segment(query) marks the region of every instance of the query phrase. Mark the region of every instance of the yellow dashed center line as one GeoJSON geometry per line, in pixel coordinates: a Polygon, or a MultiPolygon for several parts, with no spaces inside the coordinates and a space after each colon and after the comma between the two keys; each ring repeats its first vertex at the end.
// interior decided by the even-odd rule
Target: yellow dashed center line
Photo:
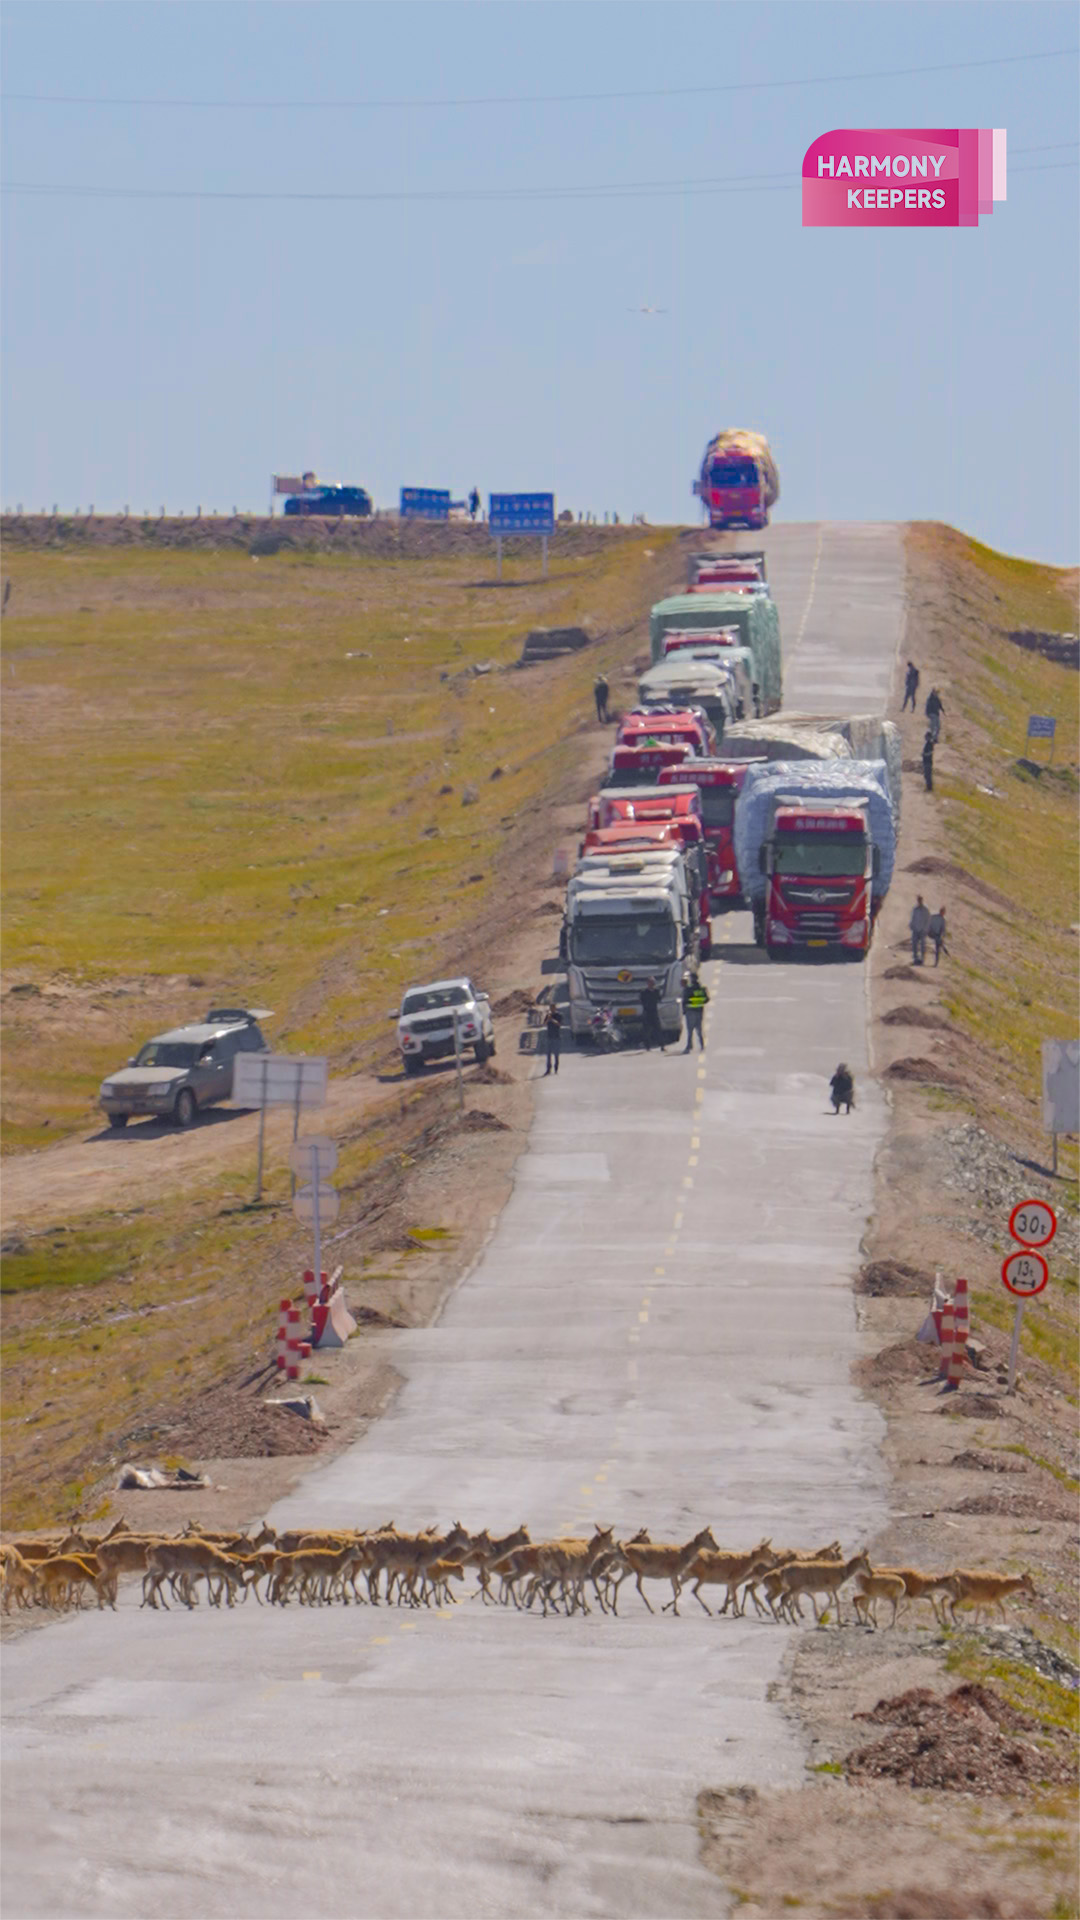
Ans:
{"type": "Polygon", "coordinates": [[[689,1157],[688,1164],[692,1167],[696,1167],[698,1164],[698,1156],[692,1153],[689,1157]]]}
{"type": "Polygon", "coordinates": [[[643,1324],[648,1323],[649,1315],[647,1310],[640,1310],[638,1316],[639,1323],[643,1324]]]}
{"type": "Polygon", "coordinates": [[[369,1645],[374,1646],[385,1646],[391,1644],[390,1636],[376,1636],[369,1640],[369,1645]]]}
{"type": "Polygon", "coordinates": [[[666,1269],[662,1266],[657,1266],[654,1270],[657,1277],[664,1277],[666,1269]]]}
{"type": "Polygon", "coordinates": [[[449,1620],[456,1617],[455,1612],[450,1609],[440,1609],[437,1614],[437,1617],[442,1620],[449,1620]]]}
{"type": "Polygon", "coordinates": [[[410,1631],[417,1630],[417,1623],[411,1622],[405,1622],[403,1623],[399,1623],[399,1631],[410,1631]]]}
{"type": "Polygon", "coordinates": [[[317,1670],[305,1670],[302,1674],[303,1681],[316,1681],[321,1679],[321,1671],[317,1670]]]}

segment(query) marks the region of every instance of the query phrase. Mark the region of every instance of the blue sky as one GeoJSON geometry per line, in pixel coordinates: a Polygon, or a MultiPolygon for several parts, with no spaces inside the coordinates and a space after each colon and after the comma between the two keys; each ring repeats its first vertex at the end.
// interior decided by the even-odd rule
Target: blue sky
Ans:
{"type": "Polygon", "coordinates": [[[769,434],[781,469],[780,518],[945,519],[998,546],[1063,563],[1077,559],[1078,309],[1076,59],[1014,60],[1078,42],[1072,5],[650,5],[58,4],[9,0],[3,14],[5,182],[199,192],[408,194],[573,189],[572,198],[325,201],[4,196],[3,502],[45,507],[264,508],[270,472],[311,468],[395,502],[400,484],[556,491],[560,505],[668,520],[694,518],[689,486],[706,438],[722,424],[750,425],[769,434]],[[1008,201],[974,231],[802,231],[797,181],[803,150],[818,133],[840,125],[1006,126],[1010,153],[1008,201]],[[513,95],[514,105],[163,106],[160,101],[442,101],[513,95]],[[710,181],[763,174],[781,181],[600,198],[580,190],[615,183],[710,181]],[[761,89],[747,83],[1005,59],[1012,64],[761,89]],[[516,97],[734,86],[741,91],[530,103],[516,97]],[[137,105],[42,104],[16,94],[125,97],[137,105]]]}

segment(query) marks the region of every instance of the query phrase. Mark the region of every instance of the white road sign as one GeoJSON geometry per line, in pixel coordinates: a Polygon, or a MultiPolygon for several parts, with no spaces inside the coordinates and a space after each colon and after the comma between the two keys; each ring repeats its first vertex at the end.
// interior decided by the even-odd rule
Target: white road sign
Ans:
{"type": "Polygon", "coordinates": [[[1010,1214],[1009,1227],[1010,1235],[1024,1246],[1036,1248],[1047,1245],[1056,1234],[1057,1222],[1053,1208],[1045,1202],[1025,1200],[1017,1205],[1010,1214]]]}
{"type": "Polygon", "coordinates": [[[277,1105],[297,1107],[320,1106],[325,1104],[328,1081],[328,1059],[259,1052],[255,1053],[240,1053],[235,1056],[233,1087],[231,1101],[235,1107],[262,1108],[277,1105]]]}
{"type": "MultiPolygon", "coordinates": [[[[316,1205],[316,1189],[309,1185],[297,1189],[293,1202],[294,1213],[301,1222],[311,1224],[315,1223],[316,1205]]],[[[335,1188],[321,1185],[317,1190],[318,1208],[318,1220],[320,1227],[335,1220],[339,1210],[339,1196],[335,1188]]]]}
{"type": "Polygon", "coordinates": [[[1080,1131],[1080,1042],[1050,1039],[1042,1041],[1042,1078],[1043,1124],[1046,1131],[1053,1134],[1071,1134],[1080,1131]]]}
{"type": "Polygon", "coordinates": [[[1005,1260],[1002,1267],[1002,1281],[1007,1290],[1022,1299],[1038,1294],[1047,1287],[1049,1275],[1046,1261],[1038,1252],[1025,1250],[1014,1253],[1005,1260]]]}
{"type": "Polygon", "coordinates": [[[335,1169],[338,1163],[338,1148],[334,1141],[326,1137],[310,1137],[299,1139],[293,1143],[290,1152],[290,1166],[292,1171],[310,1183],[323,1182],[335,1169]]]}

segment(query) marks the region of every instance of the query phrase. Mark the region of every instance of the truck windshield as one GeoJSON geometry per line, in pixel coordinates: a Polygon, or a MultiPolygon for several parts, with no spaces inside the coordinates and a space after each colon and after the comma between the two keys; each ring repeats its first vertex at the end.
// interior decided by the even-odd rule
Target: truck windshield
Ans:
{"type": "Polygon", "coordinates": [[[825,876],[862,875],[866,865],[866,840],[862,833],[826,833],[814,832],[801,836],[778,833],[775,844],[774,871],[785,874],[825,876]]]}
{"type": "Polygon", "coordinates": [[[720,465],[715,465],[711,468],[710,477],[711,485],[715,487],[752,487],[758,485],[758,473],[753,461],[734,461],[720,465]]]}
{"type": "Polygon", "coordinates": [[[426,990],[407,993],[404,998],[401,1010],[402,1016],[468,1004],[469,996],[464,987],[455,986],[436,990],[426,990]]]}
{"type": "Polygon", "coordinates": [[[732,825],[735,801],[735,788],[728,786],[714,786],[700,785],[703,820],[705,827],[726,827],[732,825]]]}
{"type": "Polygon", "coordinates": [[[579,920],[572,930],[571,951],[573,960],[579,964],[623,966],[666,963],[676,958],[676,928],[671,918],[660,916],[625,918],[591,916],[579,920]]]}
{"type": "Polygon", "coordinates": [[[610,788],[641,786],[655,783],[659,767],[646,765],[612,769],[605,778],[605,785],[610,788]]]}
{"type": "Polygon", "coordinates": [[[189,1069],[195,1065],[200,1052],[195,1044],[150,1042],[140,1050],[135,1063],[137,1067],[163,1067],[189,1069]]]}

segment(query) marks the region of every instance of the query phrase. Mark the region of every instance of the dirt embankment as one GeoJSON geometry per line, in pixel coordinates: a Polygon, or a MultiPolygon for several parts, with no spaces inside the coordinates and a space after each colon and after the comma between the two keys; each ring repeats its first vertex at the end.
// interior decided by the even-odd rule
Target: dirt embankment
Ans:
{"type": "MultiPolygon", "coordinates": [[[[1032,1572],[1038,1600],[1015,1596],[977,1626],[962,1609],[959,1628],[935,1622],[927,1600],[907,1607],[893,1631],[884,1601],[878,1630],[829,1624],[793,1642],[782,1697],[808,1743],[808,1784],[783,1793],[707,1790],[699,1804],[704,1856],[739,1899],[739,1914],[859,1920],[1042,1920],[1079,1911],[1074,1841],[1077,1723],[1075,1320],[1078,1235],[1075,1147],[1062,1142],[1060,1177],[1051,1177],[1039,1109],[1038,1033],[1072,1030],[1076,991],[1073,889],[1076,827],[1066,789],[1076,787],[1075,685],[1069,665],[1015,654],[1007,627],[1077,624],[1057,611],[1060,578],[992,556],[993,567],[946,529],[914,529],[909,536],[909,647],[928,688],[937,683],[947,706],[933,795],[908,773],[896,880],[878,928],[871,964],[872,1063],[888,1088],[893,1122],[877,1168],[875,1210],[856,1287],[860,1383],[884,1413],[894,1513],[869,1550],[872,1563],[943,1572],[956,1567],[1032,1572]],[[1047,1301],[1027,1307],[1019,1391],[1006,1393],[1011,1312],[998,1279],[1011,1208],[1024,1197],[1048,1198],[1060,1217],[1047,1301]],[[916,1341],[937,1274],[968,1277],[978,1357],[956,1395],[945,1392],[937,1373],[940,1349],[916,1341]],[[1059,712],[1058,789],[1013,773],[1027,711],[1059,712]],[[948,949],[938,968],[911,965],[907,920],[917,891],[949,911],[948,949]],[[1020,843],[1013,860],[997,822],[1006,818],[1020,843]],[[987,627],[998,629],[997,650],[987,655],[987,627]]],[[[899,716],[907,755],[918,772],[923,719],[899,716]]]]}
{"type": "MultiPolygon", "coordinates": [[[[237,548],[260,558],[287,551],[346,554],[409,562],[474,551],[479,566],[490,570],[494,540],[486,524],[456,520],[443,523],[399,519],[394,513],[370,518],[307,518],[245,514],[191,514],[186,516],[132,515],[6,514],[0,517],[0,536],[7,545],[44,549],[132,548],[150,552],[170,549],[210,552],[237,548]]],[[[563,523],[550,538],[552,554],[589,555],[614,542],[639,537],[641,528],[563,523]]],[[[537,554],[536,538],[503,538],[504,555],[509,559],[537,554]]]]}

